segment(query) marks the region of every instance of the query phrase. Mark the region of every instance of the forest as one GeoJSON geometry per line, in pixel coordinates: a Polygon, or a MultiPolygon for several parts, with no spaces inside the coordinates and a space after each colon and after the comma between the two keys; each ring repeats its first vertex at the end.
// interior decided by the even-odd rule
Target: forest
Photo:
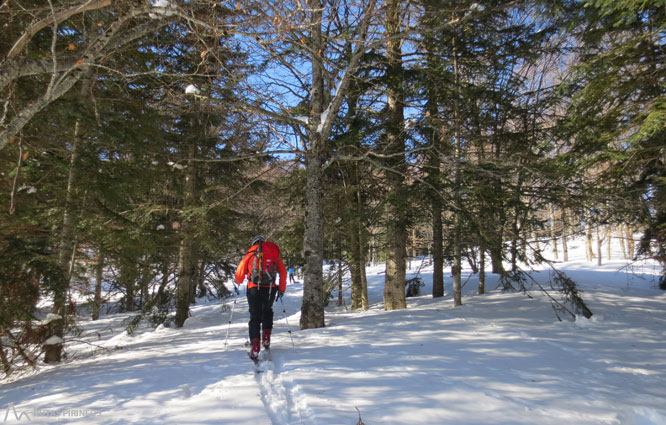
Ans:
{"type": "MultiPolygon", "coordinates": [[[[226,283],[256,234],[278,242],[286,265],[295,267],[304,284],[300,329],[325,327],[325,305],[346,286],[353,310],[368,309],[366,264],[385,263],[384,309],[405,309],[406,264],[413,258],[430,257],[434,265],[432,297],[444,297],[444,276],[453,279],[453,304],[462,306],[461,267],[468,263],[479,275],[479,293],[483,293],[487,265],[507,289],[521,290],[525,265],[542,263],[541,248],[547,244],[566,257],[567,237],[586,236],[588,259],[603,262],[602,240],[622,234],[627,258],[653,258],[666,267],[666,2],[662,0],[286,0],[282,1],[122,0],[4,0],[0,6],[0,348],[5,374],[16,364],[57,363],[63,359],[63,337],[75,329],[82,298],[93,320],[108,312],[136,312],[127,332],[141,322],[182,328],[197,297],[229,295],[226,283]]],[[[574,282],[563,276],[553,284],[573,309],[589,314],[574,282]]]]}

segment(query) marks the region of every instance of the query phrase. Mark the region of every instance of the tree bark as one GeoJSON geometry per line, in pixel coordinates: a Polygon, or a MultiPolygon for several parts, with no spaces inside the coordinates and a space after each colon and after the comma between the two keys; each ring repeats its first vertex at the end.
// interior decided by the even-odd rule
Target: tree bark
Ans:
{"type": "Polygon", "coordinates": [[[324,208],[324,169],[329,152],[328,139],[335,119],[345,98],[353,73],[366,49],[367,30],[374,12],[374,1],[370,2],[362,12],[360,23],[355,29],[354,44],[348,64],[339,81],[334,96],[329,100],[324,90],[326,74],[322,56],[325,46],[322,30],[323,4],[322,0],[307,0],[310,31],[308,45],[310,55],[312,84],[310,92],[310,113],[308,127],[308,145],[305,152],[306,172],[304,233],[303,252],[305,262],[303,296],[300,324],[301,329],[324,327],[323,278],[324,208]]]}
{"type": "Polygon", "coordinates": [[[405,160],[404,156],[405,144],[403,133],[404,127],[404,91],[403,86],[402,41],[400,37],[401,27],[401,4],[399,0],[389,0],[386,4],[387,56],[387,74],[388,78],[387,93],[387,127],[385,135],[386,151],[391,157],[387,162],[387,182],[389,190],[386,211],[387,256],[384,295],[384,310],[406,309],[405,285],[406,267],[405,268],[406,254],[407,224],[404,204],[406,195],[404,188],[404,178],[405,160]]]}
{"type": "Polygon", "coordinates": [[[325,326],[323,275],[322,265],[323,261],[324,215],[323,195],[324,191],[323,182],[323,168],[327,151],[326,146],[326,139],[322,133],[323,129],[321,125],[325,102],[324,95],[324,71],[321,54],[323,48],[322,29],[323,3],[319,0],[308,0],[308,6],[310,10],[310,40],[311,52],[312,84],[310,102],[311,107],[308,133],[309,145],[305,153],[306,171],[304,236],[303,254],[305,263],[303,297],[300,322],[300,329],[320,328],[325,326]]]}
{"type": "Polygon", "coordinates": [[[602,239],[600,233],[599,228],[597,225],[596,232],[597,252],[597,266],[601,266],[602,264],[602,239]]]}
{"type": "Polygon", "coordinates": [[[565,262],[569,261],[568,254],[567,231],[568,233],[567,224],[568,220],[567,218],[566,209],[562,209],[561,215],[562,241],[563,261],[565,262]]]}
{"type": "Polygon", "coordinates": [[[310,134],[310,147],[306,153],[305,225],[304,238],[304,259],[305,263],[303,297],[300,322],[301,329],[319,328],[325,326],[325,322],[323,298],[323,272],[322,268],[323,260],[324,211],[323,204],[323,173],[322,168],[325,154],[324,143],[320,134],[315,131],[310,134]]]}
{"type": "Polygon", "coordinates": [[[351,294],[351,309],[354,310],[360,309],[362,304],[361,295],[362,288],[361,273],[361,268],[363,265],[361,261],[361,251],[360,236],[357,223],[354,221],[350,234],[351,263],[350,268],[352,283],[351,294]]]}
{"type": "Polygon", "coordinates": [[[343,303],[343,295],[342,297],[343,289],[343,260],[342,255],[341,238],[339,238],[338,249],[338,268],[337,273],[338,285],[338,300],[337,305],[342,307],[343,303]]]}
{"type": "MultiPolygon", "coordinates": [[[[437,129],[438,107],[439,103],[438,94],[438,84],[430,81],[427,85],[427,102],[426,106],[430,122],[426,128],[426,135],[428,139],[430,150],[428,154],[428,161],[429,169],[428,182],[432,186],[429,190],[431,203],[432,225],[433,286],[432,291],[433,298],[444,297],[444,270],[443,239],[442,200],[439,192],[441,172],[440,145],[441,134],[437,129]]],[[[437,62],[430,48],[436,41],[426,35],[427,62],[429,68],[435,69],[437,62]]],[[[434,16],[435,6],[430,2],[426,2],[426,12],[434,16]]]]}
{"type": "MultiPolygon", "coordinates": [[[[462,287],[461,283],[462,263],[462,249],[461,245],[462,221],[462,216],[461,181],[461,172],[462,148],[461,133],[462,129],[460,123],[459,100],[454,101],[454,156],[453,161],[454,171],[454,211],[453,264],[452,268],[453,288],[453,295],[454,307],[462,306],[462,287]]],[[[460,77],[458,68],[456,38],[454,36],[452,46],[454,80],[456,91],[459,98],[461,97],[460,88],[460,77]]],[[[452,20],[456,19],[454,14],[452,20]]],[[[496,259],[492,261],[495,263],[496,259]]]]}
{"type": "MultiPolygon", "coordinates": [[[[195,283],[197,262],[196,251],[196,235],[190,218],[186,215],[182,220],[180,231],[181,238],[179,248],[178,271],[178,278],[176,294],[176,304],[175,325],[176,329],[182,327],[189,315],[189,310],[192,286],[195,283]]],[[[196,206],[197,194],[197,162],[195,161],[197,153],[197,140],[193,138],[189,141],[188,152],[188,159],[185,177],[184,192],[184,203],[183,208],[185,211],[189,208],[196,206]]]]}
{"type": "Polygon", "coordinates": [[[444,262],[443,249],[442,212],[441,200],[433,200],[433,217],[432,221],[433,235],[433,298],[443,297],[445,295],[444,286],[444,262]]]}
{"type": "Polygon", "coordinates": [[[480,256],[479,261],[479,281],[478,294],[485,294],[485,245],[482,240],[479,249],[480,256]]]}
{"type": "Polygon", "coordinates": [[[552,248],[553,255],[555,260],[558,260],[558,252],[557,237],[555,219],[554,209],[552,204],[548,205],[548,210],[550,221],[550,233],[552,248]]]}
{"type": "MultiPolygon", "coordinates": [[[[359,227],[358,231],[360,236],[360,246],[359,248],[360,252],[361,270],[360,268],[361,276],[361,306],[362,310],[369,310],[368,287],[366,269],[368,246],[366,234],[363,224],[359,221],[359,227]]],[[[360,199],[360,190],[359,192],[359,201],[360,199]]]]}
{"type": "MultiPolygon", "coordinates": [[[[52,332],[51,336],[56,336],[62,339],[65,331],[67,312],[67,302],[76,242],[76,231],[77,221],[75,209],[77,185],[79,176],[79,147],[82,143],[83,138],[81,124],[78,119],[74,125],[74,129],[71,146],[69,171],[60,238],[60,243],[58,255],[58,263],[63,277],[59,284],[54,290],[53,314],[59,315],[59,319],[53,321],[49,328],[52,332]]],[[[63,345],[59,344],[46,345],[44,361],[48,363],[56,363],[61,361],[63,345]]],[[[84,78],[80,88],[79,96],[82,101],[86,98],[93,81],[91,70],[86,70],[84,78]]]]}
{"type": "MultiPolygon", "coordinates": [[[[54,290],[54,301],[52,313],[60,317],[51,323],[52,336],[63,338],[66,323],[67,309],[67,295],[69,290],[71,263],[76,238],[75,233],[76,226],[75,201],[75,185],[78,179],[79,148],[81,137],[80,121],[76,120],[70,156],[70,163],[66,196],[63,216],[58,259],[58,264],[62,273],[63,277],[58,286],[54,290]]],[[[61,361],[63,345],[59,344],[46,345],[44,361],[48,363],[56,363],[61,361]]]]}
{"type": "Polygon", "coordinates": [[[591,262],[595,257],[593,250],[592,245],[593,234],[592,236],[592,227],[590,221],[590,214],[587,210],[584,214],[585,222],[585,242],[587,262],[591,262]]]}
{"type": "Polygon", "coordinates": [[[105,264],[104,254],[100,246],[98,253],[98,260],[95,269],[95,282],[94,297],[92,309],[92,320],[98,320],[100,316],[102,300],[101,293],[102,295],[102,288],[103,272],[105,264]]]}
{"type": "Polygon", "coordinates": [[[633,237],[633,230],[631,225],[626,225],[625,228],[625,239],[627,254],[628,258],[633,260],[635,255],[635,245],[633,237]]]}

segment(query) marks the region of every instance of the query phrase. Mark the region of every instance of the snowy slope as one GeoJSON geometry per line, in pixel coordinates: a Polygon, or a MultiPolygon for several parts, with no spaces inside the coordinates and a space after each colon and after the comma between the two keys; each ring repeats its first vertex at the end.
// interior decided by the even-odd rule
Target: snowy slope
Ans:
{"type": "MultiPolygon", "coordinates": [[[[429,296],[432,270],[424,266],[420,275],[426,283],[422,297],[410,298],[408,310],[384,312],[382,305],[383,266],[368,268],[371,310],[351,313],[333,305],[327,310],[327,328],[298,331],[301,284],[290,286],[284,304],[276,304],[272,362],[263,364],[259,374],[245,353],[248,313],[243,294],[237,300],[231,327],[229,321],[233,298],[220,302],[202,302],[194,307],[184,329],[144,329],[133,337],[123,334],[123,315],[108,316],[96,322],[82,322],[83,334],[67,346],[76,358],[59,367],[41,366],[38,372],[0,387],[0,419],[7,423],[142,424],[284,424],[329,425],[357,424],[360,410],[364,424],[495,424],[588,425],[597,424],[666,425],[666,293],[655,288],[659,268],[649,261],[627,269],[625,261],[614,261],[599,268],[578,258],[559,266],[579,284],[594,315],[591,321],[580,317],[574,322],[558,322],[548,301],[535,290],[533,298],[494,290],[498,279],[489,273],[486,295],[474,295],[478,281],[472,275],[464,289],[463,307],[452,308],[450,276],[446,278],[446,297],[435,301],[429,296]],[[292,331],[293,347],[285,317],[292,331]]],[[[547,269],[532,274],[542,283],[548,279],[547,269]]]]}

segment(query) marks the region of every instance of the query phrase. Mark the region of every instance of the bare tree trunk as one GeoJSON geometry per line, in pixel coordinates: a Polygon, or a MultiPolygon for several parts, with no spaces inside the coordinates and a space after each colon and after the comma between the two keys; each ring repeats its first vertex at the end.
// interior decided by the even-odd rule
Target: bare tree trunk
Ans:
{"type": "Polygon", "coordinates": [[[567,234],[568,232],[567,222],[568,222],[566,211],[566,209],[562,209],[561,217],[562,225],[562,239],[563,261],[569,261],[568,252],[567,234]]]}
{"type": "Polygon", "coordinates": [[[103,272],[105,264],[105,260],[103,251],[100,246],[98,253],[98,259],[95,270],[95,282],[94,299],[92,309],[92,320],[98,320],[100,315],[102,300],[101,294],[102,290],[103,272]]]}
{"type": "Polygon", "coordinates": [[[437,201],[433,201],[433,221],[432,219],[433,234],[433,298],[443,297],[445,293],[444,286],[444,269],[443,242],[443,233],[442,229],[443,225],[441,213],[441,202],[437,201]]]}
{"type": "MultiPolygon", "coordinates": [[[[367,246],[365,242],[363,223],[361,217],[357,214],[354,219],[351,231],[352,269],[352,310],[361,308],[365,310],[368,308],[367,299],[367,281],[365,281],[365,266],[367,246]]],[[[353,169],[354,179],[353,177],[354,203],[358,214],[362,211],[363,205],[362,195],[360,185],[360,180],[358,164],[355,164],[353,169]]]]}
{"type": "Polygon", "coordinates": [[[352,281],[352,286],[351,307],[353,311],[360,308],[362,304],[361,297],[362,286],[361,275],[361,267],[364,266],[361,260],[361,251],[360,236],[357,223],[354,220],[354,225],[350,233],[351,264],[350,269],[352,281]]]}
{"type": "MultiPolygon", "coordinates": [[[[79,175],[79,147],[83,141],[81,123],[78,119],[75,123],[71,147],[69,171],[63,216],[58,259],[58,264],[62,272],[63,277],[60,283],[54,290],[53,313],[61,317],[51,323],[50,329],[54,332],[50,336],[63,338],[66,324],[67,308],[67,297],[70,285],[72,265],[76,242],[76,227],[77,223],[75,210],[76,194],[76,187],[79,175]]],[[[61,360],[63,345],[59,344],[46,345],[44,361],[48,363],[55,363],[61,360]]],[[[92,84],[92,75],[90,70],[86,70],[79,94],[81,101],[85,99],[92,84]]]]}
{"type": "Polygon", "coordinates": [[[597,265],[600,266],[602,265],[602,240],[599,229],[599,226],[597,226],[596,231],[597,251],[597,265]]]}
{"type": "MultiPolygon", "coordinates": [[[[75,127],[70,160],[70,165],[64,214],[60,240],[61,240],[58,261],[63,277],[62,281],[54,290],[53,314],[58,315],[58,319],[51,322],[52,335],[63,339],[67,313],[67,296],[71,279],[70,270],[70,263],[74,249],[75,241],[75,231],[76,225],[74,207],[74,184],[78,177],[78,149],[80,137],[80,124],[77,120],[75,127]]],[[[48,363],[60,362],[62,354],[62,344],[46,345],[44,361],[48,363]]]]}
{"type": "MultiPolygon", "coordinates": [[[[418,256],[417,255],[417,238],[416,229],[412,227],[411,236],[410,253],[409,258],[410,256],[412,260],[413,259],[418,256]]],[[[411,269],[411,259],[409,268],[411,269]]]]}
{"type": "MultiPolygon", "coordinates": [[[[511,227],[512,234],[511,237],[511,257],[512,271],[515,272],[518,268],[518,240],[520,232],[519,214],[518,207],[514,207],[514,216],[512,220],[511,227]]],[[[516,205],[520,205],[520,198],[518,195],[515,201],[516,205]]],[[[520,187],[520,181],[520,177],[519,180],[518,187],[520,187]]],[[[525,238],[522,239],[525,240],[525,238]]]]}
{"type": "Polygon", "coordinates": [[[403,171],[405,167],[404,151],[405,145],[403,133],[404,125],[404,96],[403,85],[402,42],[399,36],[401,29],[401,3],[397,0],[389,0],[386,4],[387,56],[388,79],[387,90],[387,129],[385,135],[387,154],[391,156],[388,162],[389,169],[387,177],[389,189],[386,211],[387,223],[387,253],[384,295],[384,310],[406,309],[405,285],[406,267],[405,269],[407,229],[404,210],[405,195],[403,171]]]}
{"type": "MultiPolygon", "coordinates": [[[[361,269],[360,271],[362,288],[361,286],[361,306],[362,310],[369,310],[368,290],[368,286],[366,270],[366,264],[367,260],[366,253],[368,252],[367,247],[367,240],[365,230],[362,223],[360,221],[358,222],[359,226],[358,230],[360,237],[360,248],[359,246],[360,253],[361,269]]],[[[360,190],[359,192],[359,202],[360,200],[360,190]]]]}
{"type": "MultiPolygon", "coordinates": [[[[58,319],[51,323],[52,335],[63,339],[67,313],[67,295],[70,283],[70,263],[74,249],[76,222],[74,208],[75,182],[78,178],[78,149],[80,138],[80,122],[76,121],[75,126],[71,154],[67,189],[60,241],[58,263],[63,275],[61,283],[54,290],[53,314],[58,315],[58,319]]],[[[63,344],[46,345],[44,362],[49,363],[55,363],[61,360],[63,344]]]]}
{"type": "Polygon", "coordinates": [[[606,244],[607,250],[607,260],[610,261],[612,260],[612,229],[611,225],[607,225],[606,228],[606,234],[607,246],[606,244]]]}
{"type": "Polygon", "coordinates": [[[190,293],[190,305],[194,304],[198,295],[197,290],[199,288],[203,290],[204,292],[202,296],[205,296],[205,287],[203,284],[203,278],[204,268],[205,264],[199,259],[197,255],[196,262],[194,266],[195,273],[193,277],[191,282],[190,293]]]}
{"type": "Polygon", "coordinates": [[[389,310],[402,309],[406,308],[405,285],[406,268],[405,265],[405,239],[404,228],[402,228],[396,223],[389,226],[388,232],[389,236],[386,269],[386,273],[384,293],[384,302],[385,310],[389,310]]]}
{"type": "Polygon", "coordinates": [[[122,267],[121,265],[120,281],[126,289],[125,304],[125,311],[129,312],[134,311],[134,300],[138,275],[139,274],[137,270],[138,265],[135,263],[130,264],[126,263],[122,267]]]}
{"type": "Polygon", "coordinates": [[[633,237],[633,230],[632,226],[628,225],[626,225],[625,230],[625,241],[626,239],[628,257],[629,259],[633,259],[635,254],[635,245],[633,237]]]}
{"type": "Polygon", "coordinates": [[[325,326],[323,295],[323,272],[322,268],[324,233],[323,181],[325,162],[328,152],[328,140],[335,118],[338,114],[356,67],[366,49],[367,30],[375,10],[373,0],[363,9],[360,23],[356,28],[356,37],[349,62],[338,83],[335,94],[330,101],[324,90],[326,77],[326,72],[321,55],[326,45],[322,33],[324,3],[320,0],[307,0],[309,17],[308,24],[310,29],[308,43],[308,48],[312,70],[311,74],[312,84],[310,92],[310,113],[308,125],[308,145],[305,151],[306,171],[304,238],[303,252],[305,261],[303,298],[300,323],[301,329],[317,328],[325,326]]]}
{"type": "Polygon", "coordinates": [[[485,245],[482,241],[479,248],[479,281],[478,294],[485,294],[485,245]]]}
{"type": "MultiPolygon", "coordinates": [[[[189,309],[191,298],[191,292],[196,274],[197,261],[196,254],[196,235],[190,217],[184,216],[179,230],[180,238],[178,265],[178,277],[176,295],[176,304],[175,325],[176,329],[182,327],[189,315],[189,309]]],[[[193,138],[189,141],[188,152],[188,158],[185,178],[183,211],[196,205],[197,194],[196,180],[197,178],[197,162],[195,161],[197,153],[197,140],[193,138]]]]}
{"type": "Polygon", "coordinates": [[[337,279],[338,277],[338,300],[337,305],[342,307],[343,303],[343,298],[342,294],[343,290],[343,268],[342,251],[341,242],[339,239],[338,250],[338,274],[337,279]]]}
{"type": "MultiPolygon", "coordinates": [[[[0,360],[3,366],[3,372],[5,373],[5,377],[9,375],[11,369],[11,365],[5,353],[4,348],[2,344],[2,338],[0,338],[0,360]]],[[[5,333],[4,329],[0,328],[0,332],[5,333]]]]}
{"type": "Polygon", "coordinates": [[[558,258],[558,254],[557,235],[556,229],[554,209],[551,203],[548,208],[549,215],[550,219],[550,233],[552,248],[553,255],[555,260],[559,259],[558,258]]]}
{"type": "MultiPolygon", "coordinates": [[[[462,266],[461,231],[462,233],[462,202],[460,193],[461,179],[461,164],[462,146],[460,136],[460,123],[458,107],[458,100],[454,104],[454,120],[455,124],[454,133],[454,156],[453,161],[454,171],[454,213],[453,262],[452,270],[453,286],[453,300],[456,307],[462,305],[462,284],[461,280],[462,266]]],[[[458,69],[456,41],[454,37],[452,47],[454,80],[458,96],[460,96],[460,78],[458,69]]],[[[500,256],[492,258],[495,266],[495,262],[500,262],[499,268],[502,268],[501,263],[501,241],[500,244],[500,256]]]]}
{"type": "MultiPolygon", "coordinates": [[[[428,143],[431,148],[428,159],[429,167],[429,174],[428,178],[434,189],[431,194],[432,236],[433,280],[432,297],[436,298],[444,296],[444,271],[443,238],[442,201],[440,195],[437,190],[440,186],[439,182],[441,174],[440,143],[441,132],[436,129],[436,122],[431,122],[426,128],[428,143]]],[[[427,106],[428,116],[430,120],[435,120],[438,115],[438,85],[434,83],[427,85],[427,106]]],[[[429,50],[427,54],[428,68],[435,68],[437,60],[429,50]]],[[[430,2],[426,2],[426,13],[432,13],[434,8],[430,2]]],[[[436,41],[428,37],[426,44],[429,46],[436,41]]]]}
{"type": "Polygon", "coordinates": [[[592,240],[593,238],[592,233],[592,229],[590,221],[590,215],[589,211],[585,210],[583,216],[584,214],[585,226],[585,246],[586,258],[588,262],[591,262],[595,256],[592,247],[592,240]]]}
{"type": "Polygon", "coordinates": [[[305,153],[306,167],[304,253],[305,266],[304,273],[304,284],[300,323],[301,329],[319,328],[325,326],[323,276],[322,264],[323,260],[324,217],[323,196],[323,173],[322,169],[327,151],[325,146],[326,142],[318,126],[321,121],[321,116],[324,111],[324,69],[317,52],[321,52],[323,45],[321,24],[323,4],[320,0],[308,0],[308,6],[310,10],[310,43],[312,55],[311,61],[312,71],[312,85],[310,102],[311,112],[308,136],[309,146],[305,153]]]}
{"type": "Polygon", "coordinates": [[[310,136],[310,147],[306,153],[306,187],[305,194],[306,202],[305,213],[304,258],[305,262],[303,298],[300,323],[301,329],[319,328],[325,326],[323,295],[323,273],[322,269],[323,257],[323,237],[324,233],[323,212],[323,178],[322,167],[324,160],[325,150],[323,146],[324,142],[319,133],[313,132],[310,136]]]}
{"type": "MultiPolygon", "coordinates": [[[[453,286],[453,296],[454,306],[462,306],[462,285],[461,278],[462,266],[460,242],[460,233],[458,230],[454,230],[454,254],[452,270],[453,286]]],[[[457,227],[460,225],[458,215],[457,216],[455,226],[457,227]]]]}

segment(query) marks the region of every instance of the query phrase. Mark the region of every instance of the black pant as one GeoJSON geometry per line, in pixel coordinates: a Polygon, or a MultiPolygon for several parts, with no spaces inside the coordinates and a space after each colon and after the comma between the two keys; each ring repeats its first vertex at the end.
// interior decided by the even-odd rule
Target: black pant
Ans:
{"type": "Polygon", "coordinates": [[[250,341],[256,338],[260,338],[260,334],[261,328],[265,329],[272,329],[273,325],[273,310],[272,308],[278,289],[277,285],[272,287],[255,287],[247,289],[247,296],[250,314],[249,329],[249,333],[250,341]]]}

